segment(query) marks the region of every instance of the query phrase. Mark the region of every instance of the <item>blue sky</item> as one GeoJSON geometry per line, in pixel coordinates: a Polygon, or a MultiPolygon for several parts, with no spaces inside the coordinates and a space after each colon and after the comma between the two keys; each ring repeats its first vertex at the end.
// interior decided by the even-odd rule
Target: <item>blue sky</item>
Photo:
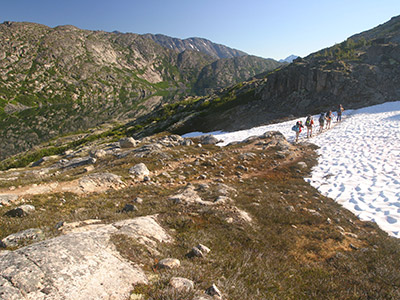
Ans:
{"type": "Polygon", "coordinates": [[[241,50],[253,55],[269,58],[281,59],[293,54],[304,56],[321,49],[341,42],[351,35],[370,29],[389,20],[393,16],[400,15],[400,0],[293,0],[249,0],[245,1],[231,0],[117,0],[110,1],[100,0],[0,0],[0,21],[26,21],[39,23],[52,27],[59,25],[71,24],[83,29],[140,33],[159,33],[178,38],[202,37],[217,43],[241,50]]]}

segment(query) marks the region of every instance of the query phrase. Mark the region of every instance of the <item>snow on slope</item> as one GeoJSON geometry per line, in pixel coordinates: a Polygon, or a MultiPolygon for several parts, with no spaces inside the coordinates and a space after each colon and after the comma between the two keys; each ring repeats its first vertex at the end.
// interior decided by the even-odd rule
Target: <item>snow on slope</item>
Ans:
{"type": "MultiPolygon", "coordinates": [[[[313,170],[310,178],[305,179],[323,194],[334,199],[362,219],[376,222],[380,227],[391,235],[400,238],[400,101],[397,101],[351,111],[345,111],[341,123],[333,123],[333,128],[313,137],[307,140],[321,147],[318,151],[320,155],[318,164],[313,170]]],[[[251,129],[228,133],[218,132],[212,133],[218,138],[224,140],[222,146],[234,141],[240,141],[250,136],[259,135],[271,130],[277,130],[283,133],[289,141],[294,141],[294,133],[290,128],[295,124],[296,120],[283,123],[257,127],[251,129]]],[[[318,117],[314,115],[314,122],[318,124],[318,117]]],[[[304,130],[301,134],[306,141],[304,130]]],[[[313,132],[317,131],[318,125],[316,125],[313,132]]],[[[187,136],[199,135],[198,132],[187,136]]]]}

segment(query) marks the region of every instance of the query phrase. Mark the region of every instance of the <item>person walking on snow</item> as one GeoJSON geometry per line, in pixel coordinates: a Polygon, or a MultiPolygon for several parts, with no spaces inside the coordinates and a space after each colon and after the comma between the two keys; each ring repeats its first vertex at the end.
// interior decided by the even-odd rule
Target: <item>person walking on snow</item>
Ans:
{"type": "Polygon", "coordinates": [[[301,132],[301,129],[304,128],[303,123],[302,125],[302,121],[297,121],[295,127],[294,125],[294,129],[296,133],[295,143],[299,142],[298,141],[299,136],[301,132]]]}
{"type": "Polygon", "coordinates": [[[314,123],[313,119],[311,115],[308,115],[306,121],[305,120],[305,125],[307,128],[307,138],[311,138],[312,136],[312,128],[314,124],[314,123]]]}
{"type": "Polygon", "coordinates": [[[319,118],[319,123],[320,127],[319,129],[319,133],[322,133],[324,127],[325,119],[325,114],[323,113],[322,112],[319,118]]]}
{"type": "Polygon", "coordinates": [[[337,111],[337,122],[341,122],[342,113],[344,110],[343,106],[340,104],[339,105],[337,111]]]}
{"type": "Polygon", "coordinates": [[[330,129],[331,125],[332,117],[332,113],[330,109],[326,114],[326,129],[330,129]]]}

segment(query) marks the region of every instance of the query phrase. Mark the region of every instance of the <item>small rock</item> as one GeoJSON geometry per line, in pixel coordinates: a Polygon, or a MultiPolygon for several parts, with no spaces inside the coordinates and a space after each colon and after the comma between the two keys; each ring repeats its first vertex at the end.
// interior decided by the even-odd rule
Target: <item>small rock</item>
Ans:
{"type": "Polygon", "coordinates": [[[96,158],[102,158],[106,156],[107,154],[107,152],[106,151],[102,149],[99,149],[94,151],[91,153],[91,157],[92,156],[96,158]]]}
{"type": "Polygon", "coordinates": [[[299,162],[297,165],[302,169],[303,169],[307,168],[307,164],[304,162],[299,162]]]}
{"type": "Polygon", "coordinates": [[[222,141],[220,140],[219,140],[215,137],[212,135],[208,135],[200,137],[200,143],[203,144],[216,144],[222,141]]]}
{"type": "Polygon", "coordinates": [[[193,247],[189,253],[188,252],[187,257],[191,258],[194,257],[204,257],[204,255],[202,251],[198,248],[197,247],[193,247]]]}
{"type": "Polygon", "coordinates": [[[193,289],[194,289],[194,282],[191,280],[185,278],[179,277],[174,277],[172,278],[171,278],[170,282],[169,282],[172,287],[180,291],[189,291],[193,289]]]}
{"type": "Polygon", "coordinates": [[[31,205],[22,205],[14,209],[8,211],[3,215],[10,217],[22,217],[27,215],[34,211],[35,211],[35,207],[31,205]]]}
{"type": "Polygon", "coordinates": [[[201,244],[199,244],[191,249],[191,250],[187,255],[187,257],[191,258],[194,257],[203,257],[211,251],[209,248],[201,244]]]}
{"type": "Polygon", "coordinates": [[[132,204],[125,204],[125,205],[121,211],[121,212],[126,213],[135,211],[139,210],[132,204]]]}
{"type": "Polygon", "coordinates": [[[0,196],[0,204],[3,205],[9,205],[10,203],[11,202],[16,201],[18,199],[18,195],[8,194],[3,194],[1,195],[0,196]]]}
{"type": "Polygon", "coordinates": [[[194,142],[190,139],[184,139],[181,143],[181,145],[186,146],[190,146],[194,145],[194,142]]]}
{"type": "Polygon", "coordinates": [[[161,268],[172,269],[181,267],[180,266],[180,261],[178,259],[170,258],[165,258],[167,259],[163,259],[156,265],[161,268]]]}
{"type": "Polygon", "coordinates": [[[218,196],[216,200],[215,199],[214,203],[219,204],[224,204],[228,202],[232,202],[232,199],[226,196],[218,196]]]}
{"type": "Polygon", "coordinates": [[[92,165],[90,165],[86,167],[82,170],[86,173],[88,173],[94,170],[96,168],[92,165]]]}
{"type": "Polygon", "coordinates": [[[287,206],[286,209],[290,212],[295,212],[295,208],[292,206],[287,206]]]}
{"type": "Polygon", "coordinates": [[[201,252],[207,254],[211,251],[207,246],[200,244],[196,246],[201,252]]]}
{"type": "Polygon", "coordinates": [[[222,296],[222,294],[216,286],[214,283],[213,285],[206,290],[206,294],[207,294],[211,296],[223,297],[222,296]]]}
{"type": "Polygon", "coordinates": [[[125,137],[127,138],[123,138],[119,140],[120,147],[123,148],[131,148],[136,147],[137,143],[137,141],[131,137],[125,137]]]}
{"type": "Polygon", "coordinates": [[[139,197],[135,197],[137,198],[133,199],[133,202],[138,204],[142,204],[143,203],[143,199],[139,197]]]}
{"type": "Polygon", "coordinates": [[[150,175],[150,172],[147,167],[144,163],[140,163],[134,166],[129,169],[129,173],[136,177],[143,178],[146,176],[150,175]]]}
{"type": "Polygon", "coordinates": [[[358,250],[358,247],[357,247],[350,243],[349,246],[350,248],[354,250],[358,250]]]}

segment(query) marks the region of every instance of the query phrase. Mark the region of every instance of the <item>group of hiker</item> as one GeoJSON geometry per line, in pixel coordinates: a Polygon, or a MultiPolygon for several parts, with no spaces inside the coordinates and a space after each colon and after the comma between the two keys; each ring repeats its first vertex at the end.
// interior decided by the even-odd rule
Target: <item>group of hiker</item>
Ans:
{"type": "MultiPolygon", "coordinates": [[[[296,132],[296,136],[295,141],[297,143],[300,134],[304,125],[307,129],[307,138],[311,138],[313,133],[313,129],[314,123],[313,117],[309,114],[306,119],[305,124],[303,125],[302,121],[298,121],[295,123],[297,124],[292,127],[292,130],[296,132]]],[[[327,130],[331,128],[332,119],[334,115],[333,114],[332,110],[329,110],[329,111],[325,113],[321,113],[319,119],[318,118],[319,126],[319,132],[320,134],[323,130],[325,125],[327,130]]],[[[339,104],[336,111],[336,122],[341,122],[342,114],[344,110],[343,105],[339,104]]]]}

